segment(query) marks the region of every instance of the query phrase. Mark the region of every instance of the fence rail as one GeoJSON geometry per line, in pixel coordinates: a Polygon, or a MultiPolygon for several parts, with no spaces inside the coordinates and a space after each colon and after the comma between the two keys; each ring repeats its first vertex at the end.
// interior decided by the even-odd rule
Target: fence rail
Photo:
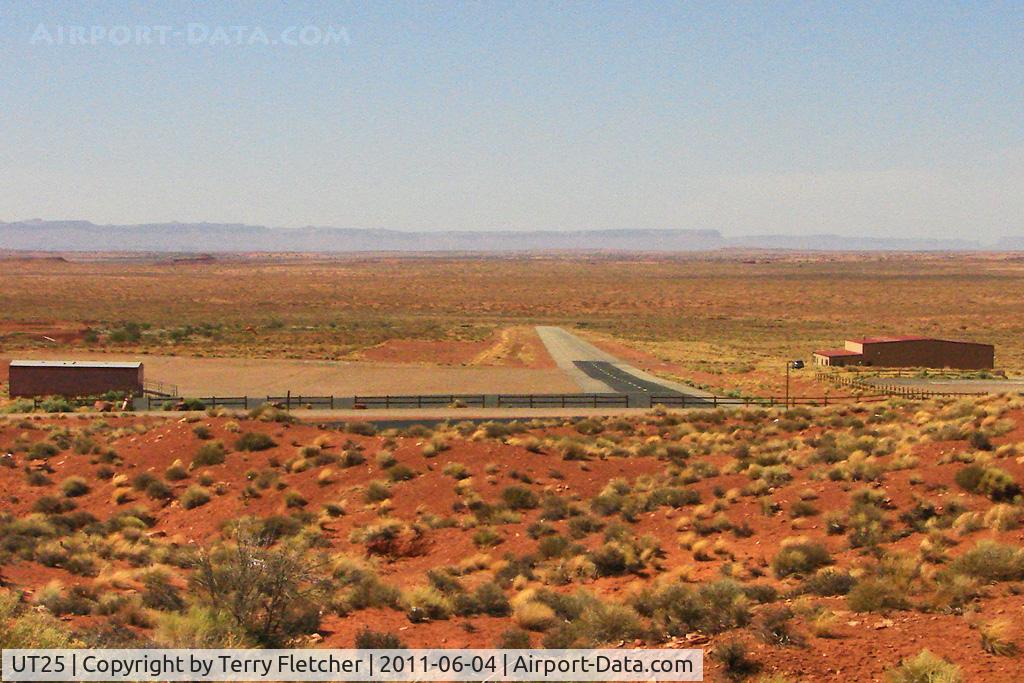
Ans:
{"type": "MultiPolygon", "coordinates": [[[[259,396],[177,398],[171,399],[147,396],[136,403],[136,409],[152,410],[156,408],[195,410],[218,407],[253,409],[267,403],[288,410],[299,408],[344,409],[476,408],[649,408],[657,406],[676,408],[712,408],[734,406],[758,407],[826,406],[840,403],[884,401],[892,397],[889,393],[811,396],[748,396],[744,397],[696,396],[680,394],[616,393],[596,393],[592,394],[466,394],[347,396],[307,396],[294,394],[259,396]]],[[[911,398],[926,398],[936,395],[950,395],[916,391],[899,394],[911,398]]]]}
{"type": "Polygon", "coordinates": [[[979,396],[979,392],[961,392],[938,390],[931,390],[909,385],[883,384],[870,383],[864,378],[825,372],[816,372],[815,380],[833,383],[834,385],[878,392],[882,395],[890,397],[902,397],[917,400],[940,397],[960,397],[979,396]]]}
{"type": "Polygon", "coordinates": [[[463,406],[486,407],[486,395],[460,395],[450,394],[448,395],[396,395],[374,396],[353,396],[353,408],[408,408],[463,406]]]}
{"type": "Polygon", "coordinates": [[[143,394],[167,398],[171,398],[178,397],[178,389],[177,385],[170,383],[158,381],[147,381],[143,381],[143,394]]]}
{"type": "Polygon", "coordinates": [[[563,407],[630,407],[629,394],[509,394],[497,396],[497,407],[563,407]]]}
{"type": "Polygon", "coordinates": [[[291,409],[292,405],[317,407],[335,409],[335,398],[333,395],[329,396],[314,396],[292,395],[290,393],[283,396],[266,396],[266,402],[275,405],[279,405],[287,409],[291,409]]]}

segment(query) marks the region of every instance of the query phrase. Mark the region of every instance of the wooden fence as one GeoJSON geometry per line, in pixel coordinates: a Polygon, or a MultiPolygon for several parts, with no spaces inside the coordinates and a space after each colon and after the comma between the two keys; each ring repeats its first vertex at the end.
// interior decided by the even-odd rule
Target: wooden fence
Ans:
{"type": "Polygon", "coordinates": [[[940,397],[960,397],[979,396],[979,392],[959,392],[936,390],[930,390],[919,387],[905,385],[868,383],[860,377],[823,372],[818,372],[814,375],[816,380],[830,382],[836,385],[877,392],[883,395],[891,397],[902,397],[915,400],[922,400],[940,397]]]}
{"type": "Polygon", "coordinates": [[[353,408],[407,408],[472,406],[477,407],[484,407],[486,403],[486,395],[396,395],[374,396],[353,396],[353,408]]]}
{"type": "Polygon", "coordinates": [[[563,408],[572,407],[590,407],[594,408],[605,407],[629,407],[629,394],[557,394],[553,395],[537,394],[525,394],[521,395],[497,395],[497,407],[509,407],[548,408],[559,407],[563,408]]]}

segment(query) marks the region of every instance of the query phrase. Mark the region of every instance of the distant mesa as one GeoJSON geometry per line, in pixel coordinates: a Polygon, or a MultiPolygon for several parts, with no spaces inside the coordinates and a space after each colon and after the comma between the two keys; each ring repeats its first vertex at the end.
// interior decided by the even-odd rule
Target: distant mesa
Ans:
{"type": "Polygon", "coordinates": [[[298,228],[273,228],[254,225],[215,223],[169,223],[118,225],[97,225],[87,221],[31,221],[0,223],[0,250],[43,252],[140,252],[176,254],[173,263],[199,263],[212,261],[217,253],[249,253],[454,252],[483,253],[552,252],[693,252],[746,249],[790,251],[969,251],[1024,248],[1024,238],[1006,238],[996,246],[986,247],[977,241],[956,239],[883,238],[826,234],[797,236],[765,234],[725,238],[718,230],[650,229],[495,231],[449,231],[425,232],[309,226],[298,228]]]}
{"type": "Polygon", "coordinates": [[[176,256],[171,259],[171,263],[176,265],[209,263],[216,262],[218,259],[214,256],[210,254],[195,254],[197,255],[180,256],[176,256]]]}

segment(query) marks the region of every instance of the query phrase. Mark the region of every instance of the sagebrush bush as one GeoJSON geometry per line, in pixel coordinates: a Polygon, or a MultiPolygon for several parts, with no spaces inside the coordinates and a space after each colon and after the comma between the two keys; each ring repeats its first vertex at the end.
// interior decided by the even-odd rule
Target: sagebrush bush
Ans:
{"type": "Polygon", "coordinates": [[[72,476],[64,480],[61,484],[61,490],[64,496],[69,498],[78,497],[84,495],[90,491],[90,487],[84,478],[77,476],[72,476]]]}
{"type": "Polygon", "coordinates": [[[991,541],[981,541],[975,547],[956,558],[949,567],[949,571],[955,574],[962,574],[990,581],[1014,581],[1024,579],[1024,550],[1018,547],[1001,544],[991,541]]]}
{"type": "Polygon", "coordinates": [[[537,494],[527,488],[520,486],[511,486],[504,489],[502,493],[502,498],[507,507],[514,510],[534,509],[538,507],[539,501],[537,494]]]}
{"type": "Polygon", "coordinates": [[[805,575],[831,563],[831,556],[824,544],[803,539],[783,541],[781,548],[772,561],[772,568],[778,578],[784,578],[791,575],[805,575]]]}
{"type": "Polygon", "coordinates": [[[885,677],[886,683],[962,683],[963,679],[959,667],[938,657],[926,649],[915,656],[901,661],[899,665],[886,671],[885,677]]]}
{"type": "Polygon", "coordinates": [[[267,450],[276,446],[276,442],[268,435],[257,432],[245,432],[237,440],[235,444],[235,448],[240,451],[250,451],[250,452],[267,450]]]}
{"type": "Polygon", "coordinates": [[[199,467],[217,465],[224,463],[226,458],[226,450],[223,444],[219,441],[213,441],[208,443],[204,443],[198,450],[192,462],[193,467],[199,467]]]}
{"type": "Polygon", "coordinates": [[[191,486],[182,494],[179,500],[183,508],[188,510],[207,504],[211,499],[211,495],[208,489],[198,486],[191,486]]]}
{"type": "Polygon", "coordinates": [[[406,649],[407,647],[403,641],[396,635],[392,633],[376,631],[364,626],[355,636],[354,643],[354,648],[367,650],[372,649],[406,649]]]}

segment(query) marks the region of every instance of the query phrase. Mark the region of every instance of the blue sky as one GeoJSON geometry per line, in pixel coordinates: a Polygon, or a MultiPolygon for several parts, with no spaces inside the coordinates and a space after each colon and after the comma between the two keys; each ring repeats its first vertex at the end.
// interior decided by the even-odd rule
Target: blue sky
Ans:
{"type": "Polygon", "coordinates": [[[833,3],[602,3],[22,2],[1,0],[0,5],[0,219],[79,218],[105,223],[195,221],[413,229],[717,228],[728,234],[837,232],[851,234],[992,238],[1024,230],[1024,3],[937,2],[833,3]],[[187,37],[169,37],[163,45],[100,39],[85,45],[58,44],[57,31],[74,27],[167,27],[187,37]],[[286,28],[342,29],[346,39],[331,44],[282,45],[286,28]],[[242,39],[226,45],[187,36],[189,24],[211,32],[243,25],[242,39]],[[258,29],[273,45],[251,40],[258,29]]]}

